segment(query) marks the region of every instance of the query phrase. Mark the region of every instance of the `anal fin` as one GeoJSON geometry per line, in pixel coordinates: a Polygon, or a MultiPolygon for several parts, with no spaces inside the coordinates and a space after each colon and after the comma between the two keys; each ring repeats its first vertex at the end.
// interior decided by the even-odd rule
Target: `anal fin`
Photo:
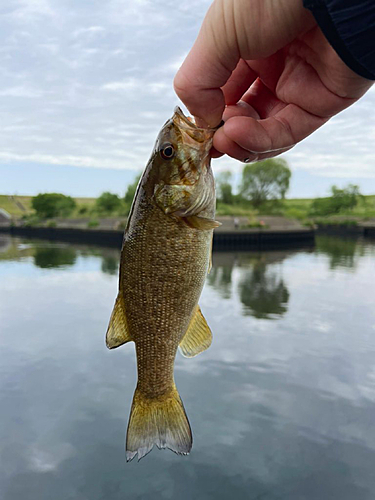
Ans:
{"type": "Polygon", "coordinates": [[[212,339],[212,333],[198,305],[197,305],[187,330],[179,345],[182,354],[186,357],[193,357],[207,349],[211,345],[212,339]]]}
{"type": "Polygon", "coordinates": [[[130,334],[127,323],[123,298],[119,292],[116,300],[111,316],[107,330],[106,335],[106,344],[109,349],[112,349],[120,346],[125,343],[133,340],[130,334]]]}

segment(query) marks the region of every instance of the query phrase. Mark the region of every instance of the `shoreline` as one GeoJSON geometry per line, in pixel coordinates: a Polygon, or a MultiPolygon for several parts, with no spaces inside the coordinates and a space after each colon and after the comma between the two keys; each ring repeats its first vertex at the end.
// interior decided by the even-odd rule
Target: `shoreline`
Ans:
{"type": "MultiPolygon", "coordinates": [[[[213,246],[215,250],[227,249],[242,250],[282,248],[309,245],[314,245],[315,237],[315,229],[309,229],[292,228],[285,229],[243,229],[214,231],[213,246]]],[[[79,242],[97,244],[108,247],[116,247],[121,248],[123,236],[123,230],[105,229],[94,229],[50,227],[40,227],[0,226],[0,233],[6,233],[15,236],[44,239],[54,241],[79,242]]]]}

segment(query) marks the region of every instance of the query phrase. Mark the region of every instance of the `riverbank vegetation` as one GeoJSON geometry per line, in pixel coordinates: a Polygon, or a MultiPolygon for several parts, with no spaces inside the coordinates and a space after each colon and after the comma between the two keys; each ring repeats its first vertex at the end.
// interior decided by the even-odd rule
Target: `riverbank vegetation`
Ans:
{"type": "MultiPolygon", "coordinates": [[[[253,220],[266,215],[281,216],[292,219],[297,219],[306,225],[316,223],[353,224],[375,218],[375,195],[363,196],[357,186],[351,184],[342,187],[332,186],[328,196],[314,199],[286,199],[292,172],[284,159],[276,158],[244,166],[239,186],[234,186],[232,173],[228,171],[216,174],[217,202],[217,216],[237,216],[248,217],[253,220]]],[[[42,193],[34,197],[28,196],[12,196],[0,195],[0,208],[4,209],[16,219],[23,219],[26,224],[36,225],[39,221],[54,218],[89,219],[89,223],[105,217],[112,217],[124,219],[128,216],[140,175],[127,187],[122,197],[114,193],[104,192],[97,198],[73,198],[57,193],[42,193]]]]}
{"type": "Polygon", "coordinates": [[[289,186],[291,172],[286,162],[281,159],[270,159],[260,162],[244,166],[241,182],[235,194],[234,190],[231,172],[223,172],[218,175],[216,180],[217,190],[217,214],[231,216],[239,215],[252,217],[270,215],[276,215],[299,220],[307,225],[318,222],[338,224],[353,223],[360,220],[367,220],[375,217],[375,196],[363,196],[360,192],[358,186],[350,184],[343,187],[331,186],[329,196],[313,199],[285,199],[289,186]]]}

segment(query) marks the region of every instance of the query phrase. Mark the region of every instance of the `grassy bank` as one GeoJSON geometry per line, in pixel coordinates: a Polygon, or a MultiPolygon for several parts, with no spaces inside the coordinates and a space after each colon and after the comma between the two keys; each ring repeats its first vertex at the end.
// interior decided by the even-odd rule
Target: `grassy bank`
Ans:
{"type": "MultiPolygon", "coordinates": [[[[266,206],[260,210],[256,210],[249,204],[241,204],[227,205],[219,203],[217,209],[217,214],[223,216],[241,216],[253,218],[265,215],[278,215],[302,221],[308,221],[316,218],[310,216],[309,211],[313,199],[287,199],[275,206],[274,205],[266,206]]],[[[18,218],[27,215],[31,215],[33,211],[31,204],[32,196],[14,196],[0,195],[0,208],[4,209],[14,217],[18,218]]],[[[375,195],[364,196],[353,210],[340,212],[338,216],[325,217],[324,219],[332,220],[346,218],[351,218],[361,220],[366,220],[371,218],[375,218],[375,195]]],[[[75,198],[77,206],[71,216],[73,218],[98,217],[95,206],[96,198],[75,198]]],[[[115,212],[110,216],[124,216],[124,214],[115,212]]]]}
{"type": "MultiPolygon", "coordinates": [[[[8,212],[11,216],[16,217],[21,217],[24,215],[29,215],[33,214],[32,203],[32,196],[16,196],[0,195],[0,207],[8,212]]],[[[77,206],[73,213],[70,216],[74,218],[82,216],[86,216],[94,209],[96,198],[74,198],[76,202],[77,206]]]]}
{"type": "MultiPolygon", "coordinates": [[[[218,215],[228,215],[230,216],[239,215],[252,217],[266,215],[278,215],[302,221],[318,219],[310,215],[310,209],[313,199],[285,199],[281,204],[266,206],[258,211],[249,205],[232,205],[218,204],[217,211],[218,215]]],[[[332,220],[343,218],[350,218],[364,220],[371,218],[375,218],[375,195],[364,196],[355,208],[351,210],[343,211],[338,215],[323,217],[332,220]]]]}
{"type": "Polygon", "coordinates": [[[32,211],[31,203],[32,197],[30,196],[16,196],[0,195],[0,208],[4,209],[11,215],[15,217],[19,217],[25,214],[30,214],[32,211]]]}

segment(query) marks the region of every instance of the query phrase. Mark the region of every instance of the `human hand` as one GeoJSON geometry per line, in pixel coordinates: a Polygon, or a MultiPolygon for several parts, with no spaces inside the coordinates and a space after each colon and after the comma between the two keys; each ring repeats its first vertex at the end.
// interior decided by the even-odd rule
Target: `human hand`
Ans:
{"type": "Polygon", "coordinates": [[[175,77],[175,91],[201,126],[217,126],[223,118],[225,123],[215,134],[213,156],[228,155],[241,161],[253,161],[275,156],[289,149],[316,130],[333,116],[358,100],[374,83],[356,74],[341,60],[322,33],[310,12],[302,6],[302,0],[215,0],[208,11],[195,44],[175,77]]]}

